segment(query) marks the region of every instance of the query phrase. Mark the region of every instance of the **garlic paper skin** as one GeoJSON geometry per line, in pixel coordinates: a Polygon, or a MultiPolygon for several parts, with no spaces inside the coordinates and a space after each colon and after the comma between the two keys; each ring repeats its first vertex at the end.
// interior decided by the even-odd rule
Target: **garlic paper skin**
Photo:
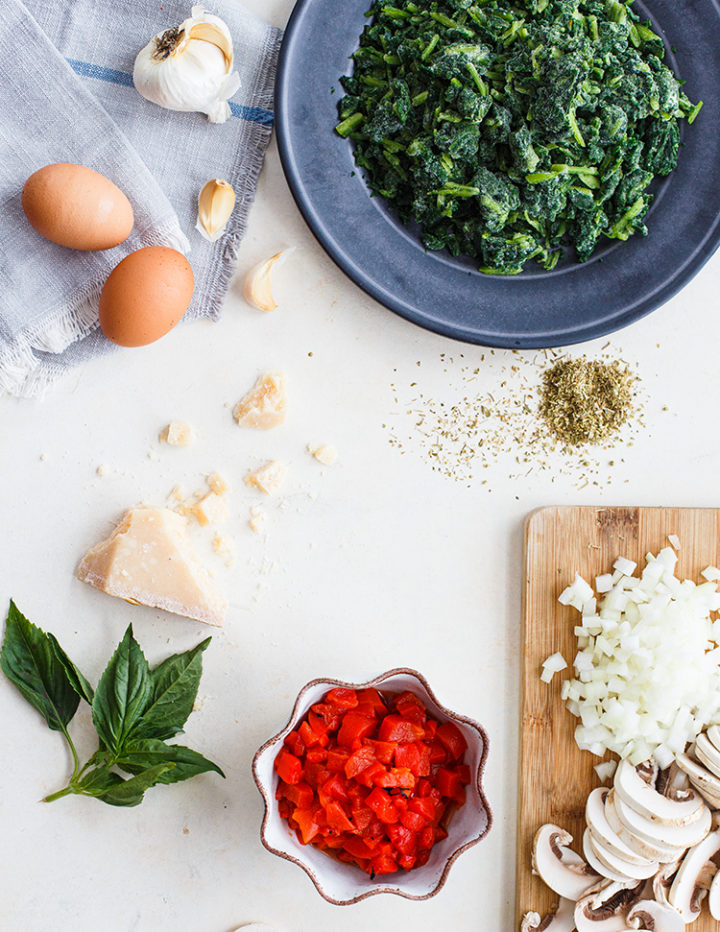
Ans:
{"type": "Polygon", "coordinates": [[[192,16],[178,26],[166,30],[156,35],[137,55],[133,71],[133,82],[139,93],[148,100],[168,109],[180,111],[196,111],[206,114],[210,122],[219,123],[225,122],[230,114],[228,100],[240,87],[240,76],[233,70],[233,47],[231,35],[225,23],[218,17],[206,12],[202,6],[192,6],[192,16]]]}

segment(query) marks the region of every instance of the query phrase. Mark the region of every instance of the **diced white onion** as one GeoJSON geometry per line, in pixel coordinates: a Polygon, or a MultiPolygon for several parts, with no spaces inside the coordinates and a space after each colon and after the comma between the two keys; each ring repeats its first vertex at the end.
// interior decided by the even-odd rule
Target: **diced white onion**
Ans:
{"type": "Polygon", "coordinates": [[[600,781],[604,783],[612,778],[617,767],[617,761],[611,760],[602,762],[594,766],[594,769],[600,781]]]}
{"type": "MultiPolygon", "coordinates": [[[[663,768],[710,724],[720,723],[720,620],[714,621],[710,613],[720,609],[720,568],[710,567],[703,571],[704,582],[699,585],[674,576],[678,554],[667,546],[656,555],[646,554],[646,566],[635,576],[636,563],[620,556],[613,565],[613,572],[595,577],[597,600],[587,582],[578,574],[559,600],[583,613],[582,624],[574,628],[579,648],[573,662],[575,676],[562,684],[562,697],[571,713],[581,721],[574,733],[579,746],[601,757],[609,750],[637,764],[652,757],[663,768]]],[[[542,678],[547,681],[567,664],[560,655],[552,655],[543,665],[542,678]]],[[[674,548],[680,547],[676,535],[668,535],[674,548]]]]}
{"type": "Polygon", "coordinates": [[[668,540],[675,550],[679,550],[680,546],[680,541],[679,537],[675,534],[668,534],[668,540]]]}
{"type": "Polygon", "coordinates": [[[567,667],[567,663],[560,652],[556,652],[545,660],[542,665],[543,671],[541,675],[541,680],[548,683],[552,680],[554,673],[561,671],[567,667]]]}

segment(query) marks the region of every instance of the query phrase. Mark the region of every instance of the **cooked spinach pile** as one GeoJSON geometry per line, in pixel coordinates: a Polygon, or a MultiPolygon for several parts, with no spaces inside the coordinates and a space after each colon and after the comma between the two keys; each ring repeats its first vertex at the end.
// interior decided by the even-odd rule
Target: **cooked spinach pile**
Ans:
{"type": "Polygon", "coordinates": [[[356,163],[365,171],[371,189],[393,204],[403,222],[417,221],[422,227],[425,247],[475,257],[486,274],[516,274],[532,258],[549,270],[555,266],[565,245],[573,245],[580,261],[588,260],[602,236],[625,241],[635,232],[648,233],[643,221],[653,197],[647,190],[654,177],[670,173],[677,164],[680,117],[692,123],[699,110],[681,90],[680,82],[663,62],[663,41],[621,0],[397,0],[393,4],[378,0],[367,14],[371,19],[353,56],[355,73],[341,80],[347,95],[340,100],[338,134],[354,139],[356,163]]]}

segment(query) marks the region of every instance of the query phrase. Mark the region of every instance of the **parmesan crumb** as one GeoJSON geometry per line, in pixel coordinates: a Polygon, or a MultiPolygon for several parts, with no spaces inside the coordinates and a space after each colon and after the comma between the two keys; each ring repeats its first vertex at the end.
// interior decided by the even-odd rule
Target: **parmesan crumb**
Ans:
{"type": "Polygon", "coordinates": [[[216,534],[213,539],[212,544],[214,552],[225,559],[225,565],[229,567],[233,565],[235,560],[235,552],[234,541],[228,537],[216,534]]]}
{"type": "Polygon", "coordinates": [[[203,526],[210,524],[217,524],[223,521],[227,516],[227,503],[225,497],[214,492],[208,492],[193,504],[189,509],[198,522],[203,526]]]}
{"type": "Polygon", "coordinates": [[[233,417],[239,426],[266,430],[275,427],[284,421],[287,402],[285,379],[283,373],[264,373],[259,377],[251,390],[238,402],[233,410],[233,417]]]}
{"type": "Polygon", "coordinates": [[[308,452],[320,463],[327,466],[333,465],[338,459],[338,453],[336,448],[330,444],[324,444],[314,449],[310,444],[307,447],[308,452]]]}
{"type": "Polygon", "coordinates": [[[254,505],[250,510],[250,515],[248,523],[250,527],[254,532],[258,533],[262,531],[264,527],[266,519],[266,514],[261,509],[254,505]]]}
{"type": "Polygon", "coordinates": [[[103,477],[107,475],[109,471],[109,467],[104,463],[97,466],[96,473],[99,477],[103,477]]]}
{"type": "Polygon", "coordinates": [[[182,421],[172,421],[160,431],[159,436],[160,441],[172,446],[190,446],[195,440],[195,434],[193,428],[189,423],[182,421]]]}
{"type": "Polygon", "coordinates": [[[269,495],[277,492],[284,481],[288,471],[288,466],[278,461],[274,460],[270,461],[260,468],[247,474],[245,478],[245,483],[250,486],[256,488],[264,493],[269,495]]]}

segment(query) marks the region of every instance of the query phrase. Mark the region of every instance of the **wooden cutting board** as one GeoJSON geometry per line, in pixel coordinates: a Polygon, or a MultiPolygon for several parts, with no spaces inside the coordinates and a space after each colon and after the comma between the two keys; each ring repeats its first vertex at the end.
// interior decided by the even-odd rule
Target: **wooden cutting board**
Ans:
{"type": "MultiPolygon", "coordinates": [[[[560,697],[561,682],[570,675],[577,645],[573,630],[581,617],[574,609],[558,604],[558,594],[573,580],[576,570],[593,585],[596,576],[609,571],[617,556],[624,556],[644,566],[644,555],[669,545],[667,535],[676,534],[680,540],[677,575],[697,581],[701,570],[710,564],[720,565],[720,509],[654,508],[547,507],[530,514],[526,524],[523,605],[524,630],[519,781],[516,908],[518,931],[522,914],[532,909],[543,915],[557,904],[557,898],[531,870],[532,841],[538,826],[553,821],[574,835],[573,848],[581,852],[585,801],[590,791],[600,783],[593,769],[599,758],[578,749],[572,736],[578,720],[565,709],[560,697]],[[555,675],[550,685],[540,681],[542,661],[557,651],[562,652],[570,668],[555,675]]],[[[705,909],[692,928],[696,932],[711,932],[719,927],[705,909]]]]}

